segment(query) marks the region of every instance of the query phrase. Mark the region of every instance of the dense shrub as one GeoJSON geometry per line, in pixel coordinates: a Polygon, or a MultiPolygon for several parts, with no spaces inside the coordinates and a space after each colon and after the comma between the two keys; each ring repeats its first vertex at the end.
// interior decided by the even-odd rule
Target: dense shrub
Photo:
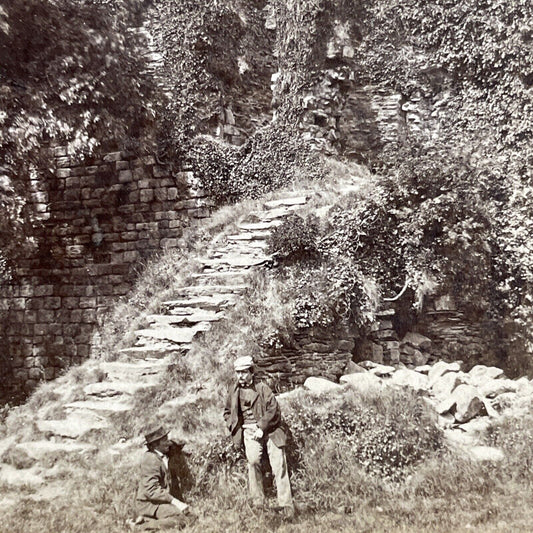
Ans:
{"type": "Polygon", "coordinates": [[[311,179],[321,179],[324,174],[319,157],[312,154],[302,142],[298,132],[290,125],[280,122],[274,122],[253,134],[241,148],[225,144],[214,138],[203,136],[194,139],[186,158],[203,188],[220,203],[235,201],[242,198],[257,198],[266,193],[291,184],[299,177],[311,179]]]}
{"type": "Polygon", "coordinates": [[[293,318],[295,325],[300,328],[306,328],[316,326],[328,327],[347,323],[362,326],[370,322],[377,307],[378,299],[371,282],[362,273],[355,262],[349,258],[338,257],[334,259],[325,259],[313,265],[297,265],[285,271],[286,291],[291,294],[294,301],[293,318]]]}
{"type": "Polygon", "coordinates": [[[311,450],[319,448],[325,449],[330,448],[332,444],[341,446],[341,450],[348,455],[351,461],[356,461],[365,471],[382,479],[396,481],[403,479],[410,468],[442,447],[442,437],[434,422],[434,415],[420,398],[412,391],[392,391],[381,396],[366,395],[358,395],[349,392],[335,400],[329,400],[325,397],[314,398],[310,401],[292,402],[285,417],[293,435],[294,445],[300,451],[302,468],[306,467],[306,455],[311,450]]]}
{"type": "Polygon", "coordinates": [[[311,259],[317,256],[318,252],[319,220],[315,215],[308,215],[305,220],[297,214],[293,214],[284,219],[283,223],[273,230],[268,240],[268,252],[275,255],[277,259],[285,262],[304,259],[311,259]]]}

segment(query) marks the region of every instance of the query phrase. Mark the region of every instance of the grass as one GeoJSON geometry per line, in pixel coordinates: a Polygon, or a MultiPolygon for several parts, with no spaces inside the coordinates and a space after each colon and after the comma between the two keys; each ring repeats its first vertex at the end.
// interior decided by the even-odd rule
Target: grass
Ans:
{"type": "MultiPolygon", "coordinates": [[[[529,502],[533,496],[533,473],[530,469],[532,454],[533,417],[504,421],[494,426],[486,442],[496,444],[507,452],[507,459],[499,464],[474,462],[446,449],[424,402],[413,392],[390,391],[379,394],[356,394],[349,390],[339,395],[298,394],[280,402],[298,449],[296,455],[291,452],[292,484],[300,513],[289,524],[274,510],[258,512],[251,509],[247,501],[246,468],[242,455],[232,447],[223,427],[221,414],[228,374],[212,353],[210,357],[192,364],[206,366],[196,381],[190,381],[191,372],[199,370],[184,360],[168,373],[161,387],[139,396],[136,410],[128,416],[116,415],[113,431],[99,435],[98,450],[82,455],[56,454],[37,461],[7,449],[4,459],[20,471],[38,466],[54,473],[42,488],[0,486],[0,503],[4,497],[16,499],[17,505],[3,509],[2,531],[13,533],[60,532],[88,533],[96,530],[116,533],[128,531],[126,521],[134,515],[133,498],[137,476],[137,465],[142,447],[140,438],[114,453],[107,451],[108,445],[119,441],[121,436],[139,436],[145,423],[153,421],[154,409],[169,399],[182,396],[187,387],[204,382],[204,397],[176,409],[162,418],[175,435],[184,436],[190,443],[189,464],[195,483],[185,496],[198,512],[198,521],[185,530],[192,533],[219,532],[305,532],[348,531],[424,533],[530,531],[533,515],[529,502]],[[410,450],[411,461],[393,463],[402,476],[387,476],[379,465],[388,464],[381,452],[395,449],[410,450]],[[54,500],[40,499],[45,491],[61,491],[54,500]],[[391,435],[395,440],[395,447],[390,444],[391,435]],[[362,448],[373,453],[361,454],[362,448]]],[[[272,487],[267,487],[271,504],[275,503],[272,487]]]]}

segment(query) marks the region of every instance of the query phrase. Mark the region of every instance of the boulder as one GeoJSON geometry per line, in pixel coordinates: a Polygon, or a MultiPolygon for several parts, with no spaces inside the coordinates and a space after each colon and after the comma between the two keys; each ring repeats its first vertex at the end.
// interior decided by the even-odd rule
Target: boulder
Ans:
{"type": "Polygon", "coordinates": [[[70,414],[66,419],[52,420],[38,420],[36,423],[39,430],[43,433],[51,433],[55,435],[75,439],[86,434],[90,431],[96,429],[101,429],[109,427],[109,423],[106,419],[91,412],[83,412],[79,411],[75,414],[70,414]]]}
{"type": "Polygon", "coordinates": [[[429,358],[430,357],[426,354],[418,350],[414,350],[414,352],[411,357],[412,364],[417,366],[421,366],[426,364],[429,358]]]}
{"type": "Polygon", "coordinates": [[[491,461],[495,462],[504,460],[505,456],[502,450],[498,448],[487,446],[477,445],[479,446],[472,446],[467,449],[469,454],[471,458],[477,461],[491,461]]]}
{"type": "Polygon", "coordinates": [[[451,428],[455,422],[455,419],[453,415],[449,413],[446,413],[442,415],[438,415],[438,424],[441,428],[446,429],[451,428]]]}
{"type": "Polygon", "coordinates": [[[396,371],[395,367],[378,364],[369,370],[369,372],[376,375],[377,376],[386,376],[390,375],[396,371]]]}
{"type": "Polygon", "coordinates": [[[375,375],[369,372],[360,373],[345,375],[340,378],[340,382],[349,386],[354,389],[358,391],[364,391],[381,388],[382,384],[382,379],[375,375]]]}
{"type": "Polygon", "coordinates": [[[459,385],[467,383],[467,381],[464,374],[455,372],[449,372],[442,375],[435,379],[431,385],[431,390],[435,396],[439,398],[443,398],[450,395],[459,385]]]}
{"type": "Polygon", "coordinates": [[[423,364],[425,365],[416,366],[414,369],[416,372],[428,375],[428,374],[432,367],[431,365],[423,364]]]}
{"type": "Polygon", "coordinates": [[[454,391],[452,395],[455,400],[456,404],[454,416],[457,422],[463,423],[468,421],[485,411],[485,407],[478,390],[471,385],[461,384],[454,391]]]}
{"type": "Polygon", "coordinates": [[[428,386],[428,379],[426,375],[420,373],[413,370],[407,369],[400,369],[393,373],[391,380],[394,383],[403,386],[408,386],[416,390],[427,390],[428,386]]]}
{"type": "Polygon", "coordinates": [[[442,414],[449,412],[453,413],[456,421],[459,423],[464,423],[481,414],[486,414],[485,405],[478,390],[473,386],[465,384],[460,384],[453,392],[450,396],[441,401],[436,407],[437,413],[442,414]]]}
{"type": "Polygon", "coordinates": [[[310,377],[305,380],[304,384],[304,388],[316,394],[327,393],[332,391],[336,391],[342,388],[341,385],[338,384],[326,379],[317,377],[310,377]]]}
{"type": "Polygon", "coordinates": [[[469,372],[469,379],[471,384],[478,387],[483,385],[490,380],[505,377],[502,369],[495,367],[488,367],[484,365],[475,365],[469,372]]]}
{"type": "Polygon", "coordinates": [[[349,361],[346,366],[345,370],[344,371],[345,374],[351,374],[365,372],[367,371],[361,366],[352,361],[349,361]]]}
{"type": "Polygon", "coordinates": [[[406,344],[411,346],[416,349],[421,350],[428,350],[431,348],[432,342],[429,338],[425,336],[418,333],[412,332],[408,332],[401,341],[402,344],[406,344]]]}
{"type": "Polygon", "coordinates": [[[60,452],[61,453],[72,453],[77,454],[91,452],[97,450],[96,446],[87,443],[73,442],[56,442],[44,440],[39,441],[35,441],[19,443],[15,447],[16,450],[22,450],[28,454],[31,457],[38,460],[41,459],[48,454],[60,452]]]}
{"type": "Polygon", "coordinates": [[[458,372],[461,368],[459,362],[448,363],[444,361],[439,361],[431,367],[428,373],[429,383],[430,388],[434,382],[446,373],[451,372],[458,372]]]}
{"type": "Polygon", "coordinates": [[[519,387],[518,383],[512,380],[508,379],[488,379],[478,387],[482,395],[488,398],[494,398],[499,395],[504,393],[511,392],[516,393],[519,387]]]}

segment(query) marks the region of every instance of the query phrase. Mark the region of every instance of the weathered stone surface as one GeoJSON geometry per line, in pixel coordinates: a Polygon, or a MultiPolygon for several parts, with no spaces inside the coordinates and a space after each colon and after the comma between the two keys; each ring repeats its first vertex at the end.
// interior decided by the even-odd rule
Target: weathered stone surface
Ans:
{"type": "Polygon", "coordinates": [[[417,372],[422,373],[428,375],[429,371],[431,370],[432,366],[426,364],[424,365],[417,366],[413,369],[417,372]]]}
{"type": "Polygon", "coordinates": [[[431,348],[432,340],[427,337],[418,333],[412,332],[408,332],[401,341],[401,343],[409,345],[417,349],[422,350],[428,350],[431,348]]]}
{"type": "Polygon", "coordinates": [[[484,411],[484,404],[477,389],[470,385],[461,384],[455,389],[452,395],[456,402],[455,419],[460,423],[467,422],[484,411]]]}
{"type": "Polygon", "coordinates": [[[97,449],[96,446],[87,443],[73,442],[54,442],[52,441],[43,440],[39,441],[24,442],[17,444],[14,448],[22,450],[34,459],[40,459],[47,455],[47,454],[60,452],[69,453],[86,453],[97,449]]]}
{"type": "Polygon", "coordinates": [[[365,372],[367,371],[361,366],[352,361],[349,361],[346,366],[344,373],[345,374],[349,374],[365,372]]]}
{"type": "Polygon", "coordinates": [[[306,204],[307,200],[307,196],[299,196],[295,197],[282,198],[277,200],[268,201],[264,203],[264,209],[274,209],[278,208],[282,206],[293,206],[302,205],[306,204]]]}
{"type": "Polygon", "coordinates": [[[10,486],[38,486],[44,484],[45,480],[41,474],[40,476],[40,469],[33,467],[29,469],[17,469],[13,466],[5,464],[1,464],[0,467],[0,482],[10,486]]]}
{"type": "Polygon", "coordinates": [[[304,388],[314,393],[326,393],[337,390],[341,389],[340,385],[336,383],[326,379],[315,377],[310,377],[305,380],[304,384],[304,388]]]}
{"type": "Polygon", "coordinates": [[[504,377],[504,373],[502,369],[495,367],[488,367],[484,365],[475,365],[469,372],[470,383],[475,386],[481,386],[490,380],[504,377]]]}
{"type": "Polygon", "coordinates": [[[471,458],[477,461],[486,461],[497,462],[501,461],[505,459],[505,454],[501,449],[494,447],[478,445],[479,446],[472,446],[467,449],[469,454],[471,458]]]}
{"type": "Polygon", "coordinates": [[[243,241],[262,240],[266,240],[270,235],[270,231],[263,231],[261,232],[257,231],[252,233],[242,233],[238,234],[228,235],[227,239],[230,241],[243,241]]]}
{"type": "Polygon", "coordinates": [[[251,223],[239,223],[237,226],[239,229],[247,231],[260,231],[269,230],[278,226],[283,222],[279,220],[275,219],[267,222],[251,223]]]}
{"type": "Polygon", "coordinates": [[[60,420],[38,420],[36,423],[39,430],[44,433],[48,432],[58,436],[76,439],[84,435],[94,429],[101,429],[109,427],[109,423],[105,418],[97,416],[89,412],[85,413],[78,412],[60,420]]]}
{"type": "Polygon", "coordinates": [[[392,374],[391,381],[397,385],[406,386],[410,387],[416,390],[427,390],[428,386],[428,377],[425,375],[415,371],[408,369],[399,369],[392,374]]]}
{"type": "Polygon", "coordinates": [[[382,379],[375,375],[369,372],[361,373],[351,374],[345,375],[340,378],[340,383],[346,384],[355,390],[364,391],[378,389],[382,387],[382,379]]]}
{"type": "Polygon", "coordinates": [[[460,385],[468,382],[465,376],[455,372],[448,372],[438,377],[432,382],[431,386],[431,390],[436,397],[441,398],[448,396],[460,385]]]}
{"type": "Polygon", "coordinates": [[[376,364],[376,365],[369,369],[369,372],[376,375],[381,377],[384,376],[390,376],[396,370],[395,367],[378,364],[376,364]]]}
{"type": "Polygon", "coordinates": [[[131,410],[133,407],[133,403],[130,399],[124,400],[114,400],[109,399],[103,400],[93,400],[82,400],[69,403],[65,405],[65,409],[77,409],[107,412],[122,412],[131,410]]]}
{"type": "Polygon", "coordinates": [[[197,308],[201,308],[205,311],[206,309],[211,310],[219,310],[233,304],[236,300],[236,296],[232,294],[225,294],[223,295],[204,296],[193,298],[185,298],[177,300],[167,301],[163,302],[163,304],[172,314],[175,310],[177,314],[184,314],[179,312],[179,308],[185,308],[187,315],[191,309],[197,308]]]}
{"type": "Polygon", "coordinates": [[[84,387],[85,394],[92,396],[96,396],[104,398],[125,394],[130,395],[134,395],[137,391],[155,386],[157,382],[155,379],[152,383],[146,381],[140,382],[102,382],[89,384],[84,387]]]}
{"type": "Polygon", "coordinates": [[[162,327],[161,328],[145,329],[135,331],[135,334],[139,337],[144,337],[167,340],[176,343],[191,343],[198,331],[193,328],[184,328],[162,327]]]}
{"type": "Polygon", "coordinates": [[[247,267],[258,266],[263,264],[272,258],[264,255],[255,257],[250,254],[245,255],[227,255],[218,259],[203,259],[200,261],[204,266],[217,267],[221,265],[226,265],[238,267],[247,267]]]}
{"type": "Polygon", "coordinates": [[[448,372],[456,372],[460,371],[460,364],[457,362],[452,363],[448,363],[443,361],[439,361],[432,366],[428,373],[429,382],[430,388],[433,383],[443,375],[448,372]]]}
{"type": "Polygon", "coordinates": [[[181,324],[185,325],[188,324],[194,324],[202,322],[212,322],[221,320],[224,316],[224,313],[215,311],[205,310],[207,311],[198,311],[194,313],[181,315],[149,315],[145,318],[149,324],[160,324],[164,325],[181,324]]]}
{"type": "Polygon", "coordinates": [[[510,392],[514,393],[518,391],[519,385],[516,381],[508,379],[487,379],[479,384],[479,389],[482,395],[488,398],[494,398],[499,395],[505,393],[510,392]]]}

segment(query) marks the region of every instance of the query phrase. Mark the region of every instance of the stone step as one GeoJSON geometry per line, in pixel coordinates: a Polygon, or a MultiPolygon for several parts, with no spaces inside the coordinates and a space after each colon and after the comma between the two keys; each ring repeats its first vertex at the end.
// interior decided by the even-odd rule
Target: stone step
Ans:
{"type": "Polygon", "coordinates": [[[42,440],[38,441],[24,442],[16,445],[14,450],[21,450],[28,454],[31,457],[38,460],[41,459],[47,455],[59,452],[66,453],[86,453],[97,449],[96,446],[86,443],[62,441],[55,441],[42,440]]]}
{"type": "Polygon", "coordinates": [[[234,304],[236,300],[236,295],[230,294],[224,294],[226,295],[208,296],[204,296],[193,298],[183,298],[183,299],[167,301],[162,304],[167,311],[171,311],[173,315],[179,313],[173,311],[182,308],[189,310],[192,309],[198,310],[199,307],[203,310],[218,310],[234,304]]]}
{"type": "Polygon", "coordinates": [[[239,294],[243,293],[247,289],[248,285],[244,284],[230,284],[226,285],[216,284],[211,285],[195,285],[181,288],[176,291],[179,296],[214,296],[228,293],[239,294]]]}
{"type": "Polygon", "coordinates": [[[112,413],[115,412],[123,412],[131,410],[134,405],[132,399],[129,397],[122,396],[117,399],[96,399],[75,401],[64,405],[67,410],[74,411],[84,411],[88,410],[91,411],[112,413]]]}
{"type": "Polygon", "coordinates": [[[198,324],[204,322],[208,322],[219,321],[224,317],[224,313],[212,311],[200,311],[196,313],[179,315],[148,315],[145,320],[150,324],[166,325],[181,324],[185,326],[198,324]]]}
{"type": "Polygon", "coordinates": [[[308,196],[306,195],[304,196],[288,197],[275,200],[268,201],[263,204],[265,209],[275,209],[284,206],[299,206],[307,204],[308,196]]]}
{"type": "Polygon", "coordinates": [[[249,217],[263,221],[271,221],[275,219],[283,219],[292,214],[300,208],[300,206],[289,206],[285,207],[281,207],[273,209],[266,211],[258,211],[250,214],[249,217]]]}
{"type": "Polygon", "coordinates": [[[188,328],[170,327],[161,327],[159,328],[148,328],[135,331],[135,335],[138,337],[146,337],[150,339],[160,339],[170,341],[177,344],[190,344],[199,330],[195,327],[188,328]]]}
{"type": "Polygon", "coordinates": [[[112,379],[128,381],[134,379],[138,380],[144,377],[147,379],[152,380],[164,374],[171,362],[171,358],[166,357],[161,359],[151,359],[139,360],[135,362],[124,362],[120,361],[108,362],[100,362],[99,367],[107,376],[108,380],[112,379]]]}
{"type": "Polygon", "coordinates": [[[228,235],[227,240],[231,242],[255,241],[266,241],[272,232],[266,231],[262,231],[260,232],[235,234],[233,235],[228,235]]]}
{"type": "Polygon", "coordinates": [[[200,263],[207,267],[211,268],[226,265],[230,267],[252,267],[261,265],[268,261],[273,257],[261,254],[257,256],[247,255],[226,255],[222,257],[214,259],[204,259],[200,260],[200,263]]]}
{"type": "Polygon", "coordinates": [[[282,220],[274,219],[269,221],[254,223],[241,223],[237,224],[237,227],[242,230],[252,232],[260,232],[272,229],[282,224],[282,220]]]}
{"type": "Polygon", "coordinates": [[[195,273],[190,276],[199,282],[205,281],[207,285],[215,282],[219,282],[222,280],[229,280],[236,283],[244,283],[251,272],[247,269],[233,269],[230,271],[221,271],[205,272],[195,273]]]}
{"type": "Polygon", "coordinates": [[[109,421],[102,417],[90,412],[83,413],[77,412],[76,415],[70,414],[67,418],[58,420],[37,420],[36,423],[38,430],[44,433],[50,433],[57,436],[75,439],[81,437],[90,431],[96,429],[104,429],[110,426],[109,421]]]}
{"type": "Polygon", "coordinates": [[[83,390],[86,395],[99,397],[103,398],[107,398],[126,394],[132,396],[140,390],[152,388],[158,384],[160,380],[158,376],[154,376],[156,377],[150,381],[143,382],[105,381],[86,385],[83,390]]]}
{"type": "Polygon", "coordinates": [[[147,357],[164,359],[168,356],[182,353],[183,349],[183,345],[177,345],[163,342],[155,344],[146,342],[142,343],[137,342],[135,346],[119,350],[120,357],[135,360],[145,360],[147,357]]]}
{"type": "Polygon", "coordinates": [[[238,240],[236,241],[230,241],[226,244],[217,248],[218,249],[212,251],[207,258],[219,258],[227,255],[248,256],[254,256],[258,257],[264,255],[262,252],[268,245],[267,241],[255,240],[238,240]]]}

